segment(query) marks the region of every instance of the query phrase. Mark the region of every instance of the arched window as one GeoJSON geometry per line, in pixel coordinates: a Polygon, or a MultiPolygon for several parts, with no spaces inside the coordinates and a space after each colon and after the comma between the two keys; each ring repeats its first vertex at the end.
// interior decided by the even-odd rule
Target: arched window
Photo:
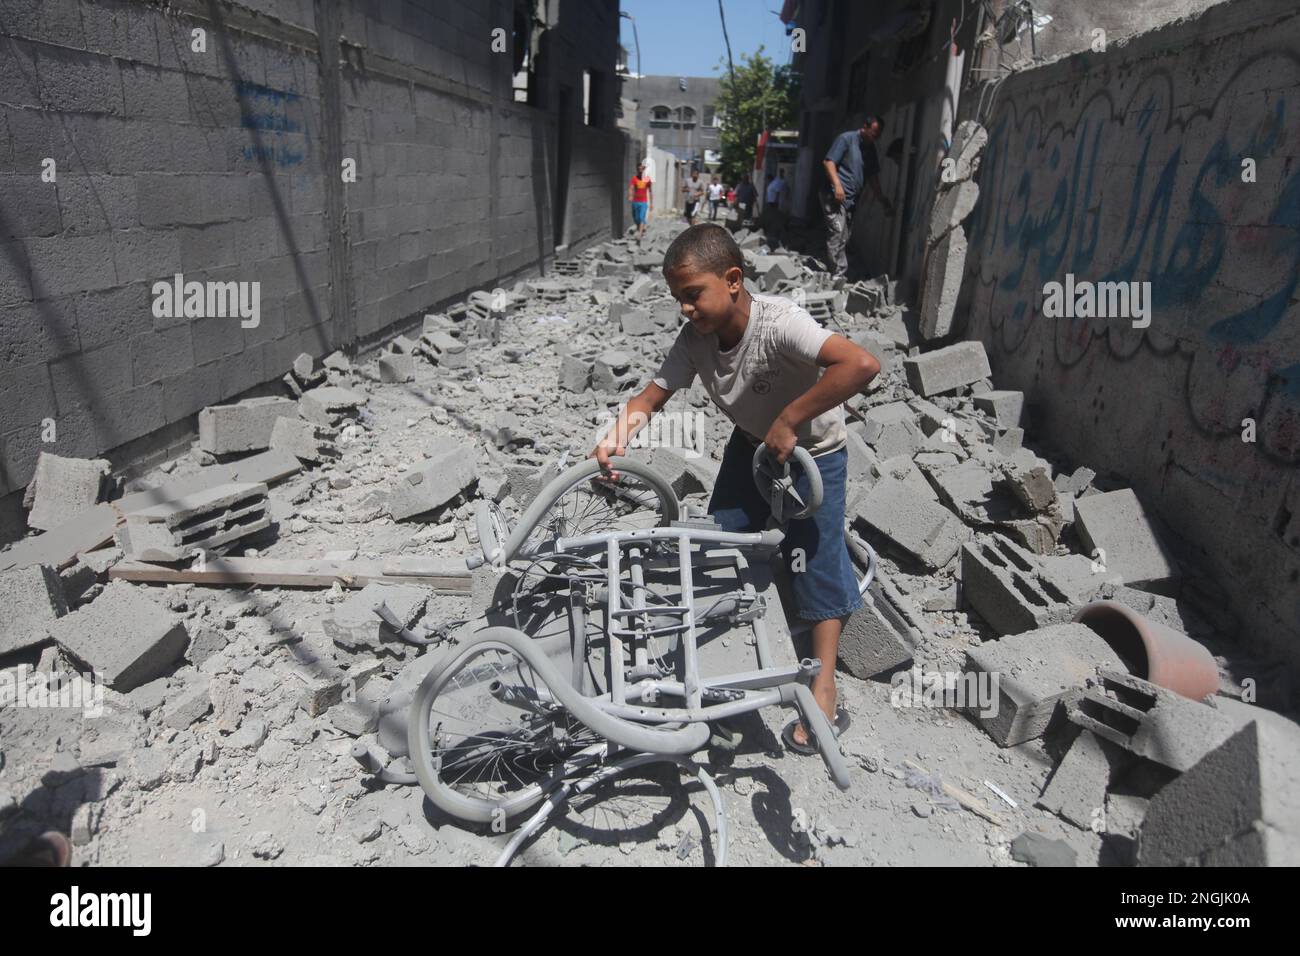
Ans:
{"type": "Polygon", "coordinates": [[[683,125],[693,125],[696,120],[696,111],[692,108],[688,106],[679,107],[680,120],[683,125]]]}
{"type": "Polygon", "coordinates": [[[652,107],[650,117],[650,122],[651,126],[661,126],[666,127],[671,125],[672,119],[672,110],[666,106],[661,105],[652,107]]]}

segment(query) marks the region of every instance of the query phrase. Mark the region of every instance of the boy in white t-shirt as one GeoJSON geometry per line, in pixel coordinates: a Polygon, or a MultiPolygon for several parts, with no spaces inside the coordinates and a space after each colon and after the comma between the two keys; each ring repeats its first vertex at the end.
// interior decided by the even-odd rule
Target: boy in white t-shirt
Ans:
{"type": "MultiPolygon", "coordinates": [[[[611,455],[622,455],[630,440],[678,389],[689,387],[697,376],[714,402],[735,423],[709,505],[709,512],[726,531],[762,531],[771,512],[754,485],[750,463],[760,440],[784,463],[797,444],[812,453],[823,480],[823,503],[814,515],[788,523],[784,546],[800,617],[812,623],[812,649],[823,665],[811,689],[838,734],[847,726],[847,715],[836,706],[835,667],[844,619],[862,604],[844,536],[847,453],[842,403],[858,392],[880,371],[879,361],[866,350],[818,325],[807,312],[782,297],[750,294],[743,285],[743,256],[729,232],[721,226],[703,223],[681,232],[666,252],[662,271],[686,321],[655,378],[620,411],[619,419],[591,453],[609,473],[611,455]],[[795,550],[803,551],[800,564],[789,560],[795,550]]],[[[815,752],[805,727],[794,720],[782,735],[789,746],[802,754],[815,752]]],[[[806,495],[806,477],[799,488],[806,495]]]]}

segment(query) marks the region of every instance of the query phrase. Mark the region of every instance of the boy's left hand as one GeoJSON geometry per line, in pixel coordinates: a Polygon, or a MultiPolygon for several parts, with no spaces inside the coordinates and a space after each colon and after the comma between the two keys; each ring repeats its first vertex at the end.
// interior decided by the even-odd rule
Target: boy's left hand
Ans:
{"type": "Polygon", "coordinates": [[[781,416],[772,425],[764,439],[764,443],[775,456],[778,463],[784,464],[793,452],[797,444],[797,436],[795,431],[781,416]]]}

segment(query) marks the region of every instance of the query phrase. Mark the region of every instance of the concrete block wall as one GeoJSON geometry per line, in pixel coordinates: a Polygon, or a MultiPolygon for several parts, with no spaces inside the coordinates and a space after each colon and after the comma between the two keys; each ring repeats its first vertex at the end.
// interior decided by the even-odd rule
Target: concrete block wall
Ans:
{"type": "Polygon", "coordinates": [[[978,178],[982,195],[967,226],[970,243],[960,316],[970,316],[961,334],[984,341],[998,388],[1022,389],[1040,414],[1036,431],[1080,462],[1122,478],[1181,535],[1216,576],[1240,624],[1240,638],[1278,649],[1300,665],[1300,312],[1295,304],[1300,262],[1300,12],[1292,0],[1233,0],[1097,53],[1081,53],[1010,77],[1001,84],[992,114],[980,117],[991,133],[978,178]],[[1151,282],[1150,327],[1134,328],[1131,320],[1043,317],[1044,283],[1064,282],[1068,272],[1078,280],[1151,282]],[[1242,181],[1245,159],[1254,160],[1255,182],[1242,181]]]}
{"type": "MultiPolygon", "coordinates": [[[[510,101],[510,54],[491,51],[491,30],[512,23],[509,0],[469,4],[447,0],[241,0],[212,7],[202,0],[158,4],[144,0],[0,0],[0,497],[25,486],[41,449],[73,457],[105,454],[191,418],[198,410],[278,379],[301,350],[319,356],[354,339],[364,340],[504,275],[536,267],[555,251],[552,232],[557,118],[553,111],[510,101]],[[239,318],[156,318],[151,286],[179,272],[188,280],[260,282],[260,324],[242,329],[239,318]],[[319,52],[321,35],[342,62],[334,77],[319,52]],[[340,158],[356,159],[357,182],[340,184],[340,158]],[[207,30],[207,52],[192,50],[192,30],[207,30]],[[54,182],[41,181],[44,159],[56,162],[54,182]]],[[[566,240],[577,244],[623,228],[606,195],[620,190],[622,137],[614,133],[611,107],[606,130],[573,126],[566,240]]],[[[557,58],[544,82],[581,86],[581,68],[598,65],[612,73],[617,49],[617,3],[600,2],[580,17],[561,4],[551,31],[579,57],[557,58]]]]}

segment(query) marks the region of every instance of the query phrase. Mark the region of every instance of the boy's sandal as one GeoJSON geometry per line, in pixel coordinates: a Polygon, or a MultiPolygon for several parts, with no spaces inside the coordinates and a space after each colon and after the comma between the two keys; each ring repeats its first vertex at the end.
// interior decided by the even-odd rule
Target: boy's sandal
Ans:
{"type": "MultiPolygon", "coordinates": [[[[782,730],[782,739],[788,749],[801,755],[809,756],[818,754],[816,746],[811,740],[805,744],[798,743],[794,738],[794,731],[800,721],[800,718],[793,718],[782,730]]],[[[839,738],[851,726],[851,720],[848,714],[842,707],[838,707],[836,713],[835,720],[832,726],[835,738],[839,738]]]]}

